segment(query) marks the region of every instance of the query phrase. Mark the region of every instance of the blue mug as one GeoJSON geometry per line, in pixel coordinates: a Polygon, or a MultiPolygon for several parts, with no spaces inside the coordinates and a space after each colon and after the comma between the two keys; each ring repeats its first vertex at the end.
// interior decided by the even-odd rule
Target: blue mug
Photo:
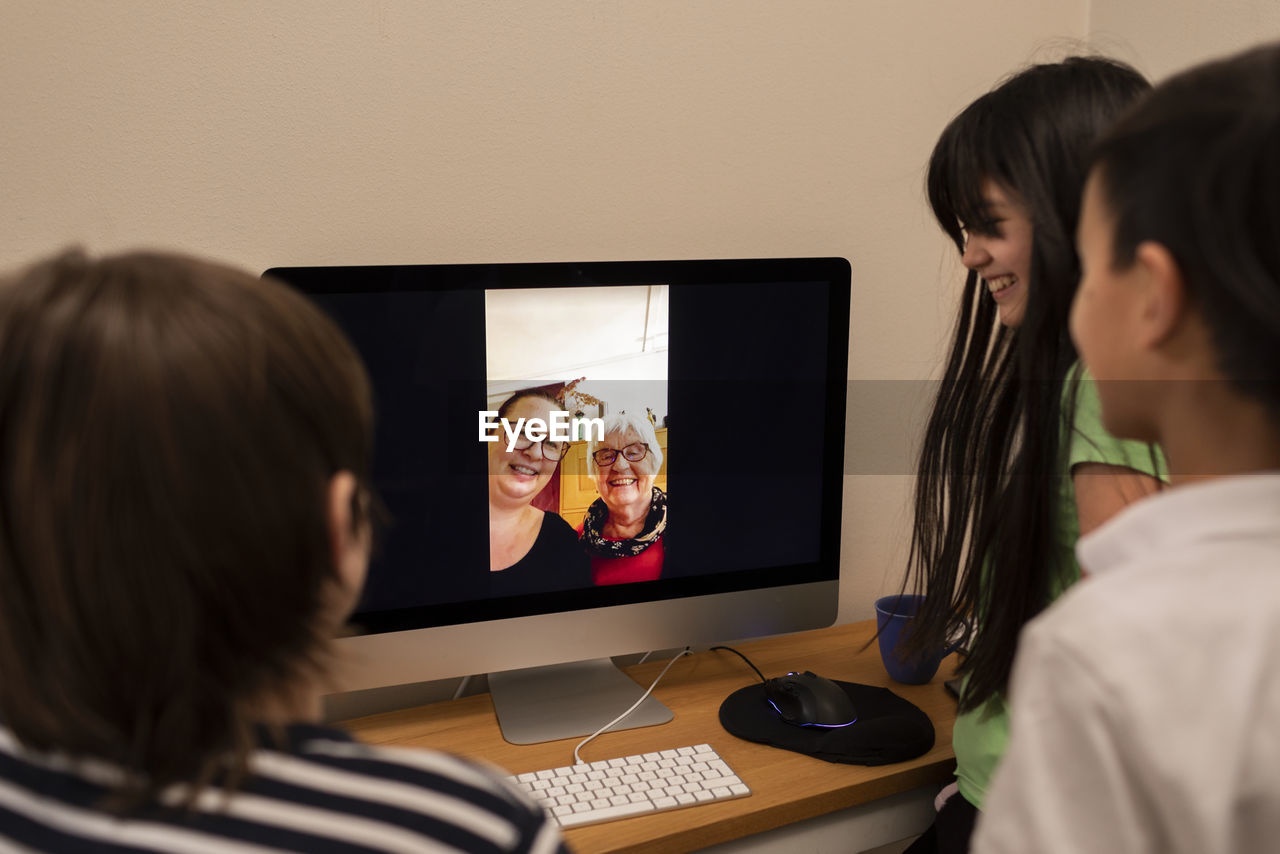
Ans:
{"type": "Polygon", "coordinates": [[[942,659],[960,647],[959,641],[936,651],[927,651],[919,656],[904,660],[899,653],[898,646],[904,632],[909,627],[924,601],[924,595],[904,594],[881,597],[875,602],[878,630],[878,640],[882,661],[890,677],[896,681],[906,684],[924,684],[929,682],[937,671],[942,659]]]}

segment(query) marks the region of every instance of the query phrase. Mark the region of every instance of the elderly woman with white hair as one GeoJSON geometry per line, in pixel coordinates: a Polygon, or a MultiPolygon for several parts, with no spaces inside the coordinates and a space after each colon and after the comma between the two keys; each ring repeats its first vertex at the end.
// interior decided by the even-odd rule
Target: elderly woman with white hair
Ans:
{"type": "Polygon", "coordinates": [[[663,535],[667,520],[667,495],[653,484],[663,462],[663,456],[653,425],[647,418],[622,412],[606,417],[602,440],[593,433],[588,442],[588,469],[594,479],[600,497],[589,506],[579,537],[591,560],[593,580],[596,585],[655,580],[661,576],[664,557],[663,535]]]}

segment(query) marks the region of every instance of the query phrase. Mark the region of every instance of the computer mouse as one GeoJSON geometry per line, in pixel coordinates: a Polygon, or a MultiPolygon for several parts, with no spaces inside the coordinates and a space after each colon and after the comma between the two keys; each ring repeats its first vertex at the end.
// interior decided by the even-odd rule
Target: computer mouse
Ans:
{"type": "Polygon", "coordinates": [[[829,727],[843,727],[856,722],[857,716],[853,702],[841,687],[834,682],[808,671],[801,673],[793,672],[764,681],[765,696],[784,722],[800,726],[829,727]]]}

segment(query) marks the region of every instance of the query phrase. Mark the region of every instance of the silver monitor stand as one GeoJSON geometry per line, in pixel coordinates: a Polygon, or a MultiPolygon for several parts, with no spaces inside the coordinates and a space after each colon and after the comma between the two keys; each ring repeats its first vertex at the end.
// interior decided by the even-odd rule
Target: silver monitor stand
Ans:
{"type": "MultiPolygon", "coordinates": [[[[529,744],[590,735],[621,714],[643,695],[645,689],[616,667],[609,658],[591,660],[492,673],[487,676],[491,695],[504,739],[512,744],[529,744]]],[[[632,713],[612,727],[611,731],[670,723],[675,714],[667,707],[649,695],[632,713]]]]}

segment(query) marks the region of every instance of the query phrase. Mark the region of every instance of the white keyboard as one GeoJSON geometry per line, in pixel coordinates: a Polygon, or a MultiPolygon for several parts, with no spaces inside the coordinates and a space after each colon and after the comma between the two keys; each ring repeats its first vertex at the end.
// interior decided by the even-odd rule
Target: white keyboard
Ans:
{"type": "Polygon", "coordinates": [[[565,828],[747,796],[751,791],[708,744],[690,746],[520,774],[510,778],[538,802],[565,828]]]}

